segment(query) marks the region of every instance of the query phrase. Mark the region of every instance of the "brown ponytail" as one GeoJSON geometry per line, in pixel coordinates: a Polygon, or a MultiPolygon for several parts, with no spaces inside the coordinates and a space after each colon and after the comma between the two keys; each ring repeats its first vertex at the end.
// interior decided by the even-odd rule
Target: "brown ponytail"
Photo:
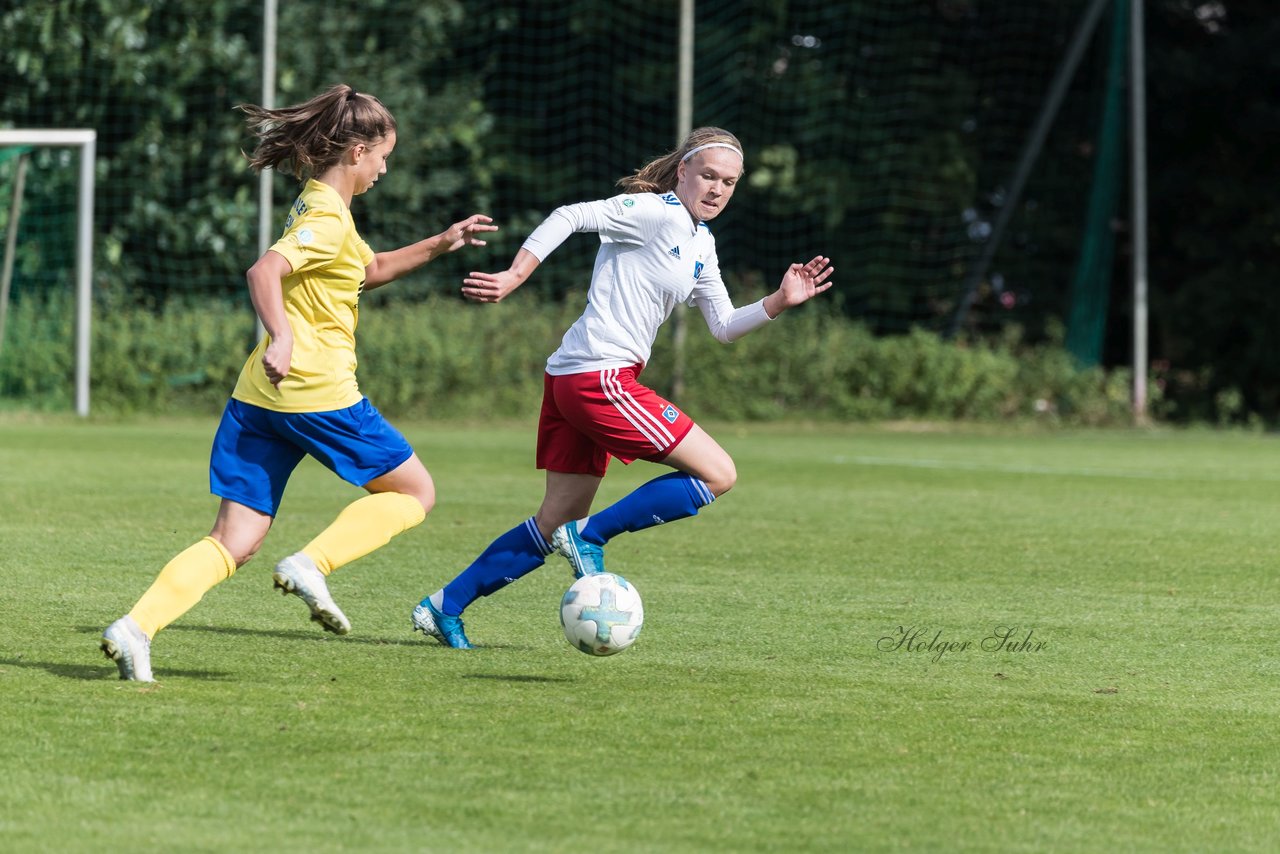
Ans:
{"type": "Polygon", "coordinates": [[[251,168],[258,172],[265,168],[289,172],[302,181],[320,174],[340,161],[344,152],[359,143],[370,145],[384,138],[396,128],[395,118],[377,98],[345,84],[339,84],[301,104],[279,109],[268,109],[255,105],[243,104],[236,106],[247,115],[246,121],[257,141],[253,154],[248,156],[251,168]]]}

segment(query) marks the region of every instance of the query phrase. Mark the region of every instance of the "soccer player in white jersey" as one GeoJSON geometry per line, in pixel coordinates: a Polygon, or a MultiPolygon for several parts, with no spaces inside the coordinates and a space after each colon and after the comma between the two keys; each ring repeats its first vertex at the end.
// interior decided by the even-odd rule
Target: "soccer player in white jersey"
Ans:
{"type": "Polygon", "coordinates": [[[472,274],[464,280],[463,295],[476,302],[498,302],[515,290],[573,232],[596,232],[602,244],[595,262],[586,308],[547,363],[536,453],[537,467],[546,471],[546,492],[537,514],[497,538],[468,568],[413,609],[413,627],[453,648],[470,648],[460,615],[476,598],[493,593],[541,565],[554,550],[568,559],[576,576],[604,571],[603,546],[614,536],[691,516],[735,485],[736,471],[732,457],[683,411],[638,381],[659,328],[679,302],[698,307],[714,337],[729,343],[831,287],[833,268],[825,256],[789,266],[776,292],[746,307],[734,308],[722,280],[714,240],[707,224],[727,206],[743,173],[743,148],[735,136],[717,127],[696,128],[678,148],[618,182],[626,193],[609,199],[559,207],[529,236],[506,272],[472,274]],[[591,515],[590,508],[611,457],[629,463],[638,458],[668,465],[676,470],[651,480],[611,506],[591,515]]]}

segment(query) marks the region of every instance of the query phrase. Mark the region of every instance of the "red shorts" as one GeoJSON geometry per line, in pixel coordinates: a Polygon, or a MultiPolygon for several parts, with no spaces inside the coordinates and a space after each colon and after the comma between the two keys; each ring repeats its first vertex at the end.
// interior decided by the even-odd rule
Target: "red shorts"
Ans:
{"type": "Polygon", "coordinates": [[[536,462],[539,469],[568,473],[581,473],[603,476],[612,456],[627,464],[636,459],[659,461],[667,456],[695,425],[692,419],[656,393],[637,382],[639,366],[559,376],[546,375],[537,441],[536,462]]]}

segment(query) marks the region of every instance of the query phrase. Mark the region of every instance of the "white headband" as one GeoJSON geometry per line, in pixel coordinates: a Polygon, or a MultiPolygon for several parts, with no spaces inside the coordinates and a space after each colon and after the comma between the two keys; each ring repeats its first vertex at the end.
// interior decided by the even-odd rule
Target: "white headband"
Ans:
{"type": "Polygon", "coordinates": [[[744,159],[741,151],[735,146],[731,144],[722,142],[712,142],[695,147],[689,151],[681,158],[682,162],[687,161],[695,154],[708,148],[719,147],[727,148],[738,154],[740,158],[744,159]]]}

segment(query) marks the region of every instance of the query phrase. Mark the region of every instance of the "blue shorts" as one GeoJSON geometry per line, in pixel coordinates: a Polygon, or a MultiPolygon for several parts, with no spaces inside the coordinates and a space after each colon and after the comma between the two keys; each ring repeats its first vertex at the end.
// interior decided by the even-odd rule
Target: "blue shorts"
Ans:
{"type": "Polygon", "coordinates": [[[304,455],[309,454],[347,482],[360,486],[390,472],[410,458],[414,452],[406,440],[366,398],[350,408],[331,411],[303,413],[281,413],[230,399],[214,437],[210,463],[210,492],[275,517],[289,477],[304,455]]]}

